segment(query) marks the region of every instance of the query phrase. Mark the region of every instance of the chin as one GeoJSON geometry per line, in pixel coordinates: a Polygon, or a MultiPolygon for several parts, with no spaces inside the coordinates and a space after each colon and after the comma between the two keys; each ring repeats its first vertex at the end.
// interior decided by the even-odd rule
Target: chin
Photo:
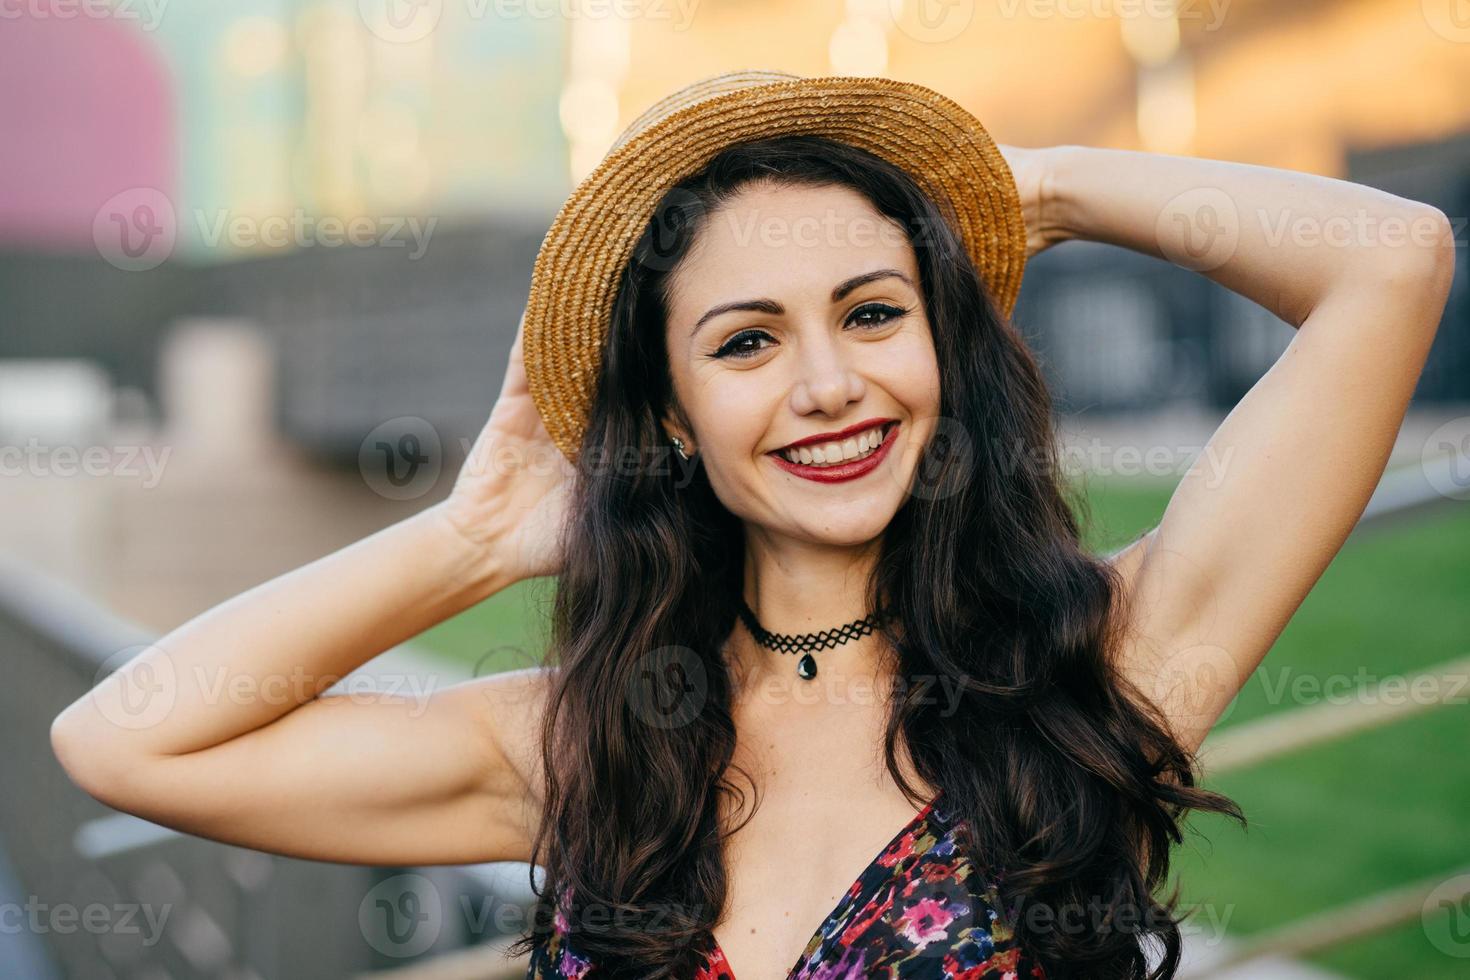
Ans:
{"type": "Polygon", "coordinates": [[[822,514],[813,514],[803,520],[803,525],[799,530],[803,537],[814,542],[834,546],[859,546],[870,542],[882,535],[892,516],[892,511],[884,511],[881,515],[871,509],[865,509],[865,513],[858,515],[848,512],[831,515],[830,519],[824,519],[822,514]]]}

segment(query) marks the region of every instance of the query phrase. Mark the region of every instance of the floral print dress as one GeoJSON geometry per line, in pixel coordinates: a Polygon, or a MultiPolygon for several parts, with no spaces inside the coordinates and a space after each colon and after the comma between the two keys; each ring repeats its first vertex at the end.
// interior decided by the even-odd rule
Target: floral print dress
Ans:
{"type": "MultiPolygon", "coordinates": [[[[938,796],[911,819],[858,877],[812,938],[785,980],[1044,980],[1043,969],[1019,948],[1007,923],[998,913],[999,901],[993,884],[983,882],[974,865],[957,847],[957,824],[938,796]]],[[[532,954],[528,980],[596,980],[596,967],[575,952],[564,931],[565,921],[559,916],[554,931],[532,954]]],[[[692,980],[738,980],[712,935],[708,954],[692,980]]]]}

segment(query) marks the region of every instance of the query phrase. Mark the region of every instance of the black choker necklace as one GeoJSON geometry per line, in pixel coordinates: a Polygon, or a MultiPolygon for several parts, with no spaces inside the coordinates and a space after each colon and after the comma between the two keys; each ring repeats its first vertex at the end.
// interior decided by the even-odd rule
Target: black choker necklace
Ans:
{"type": "Polygon", "coordinates": [[[831,630],[793,635],[769,632],[762,627],[742,597],[739,604],[738,613],[757,643],[764,647],[784,653],[803,653],[797,665],[797,675],[809,681],[817,674],[817,665],[811,651],[830,648],[873,633],[884,620],[884,615],[880,612],[831,630]]]}

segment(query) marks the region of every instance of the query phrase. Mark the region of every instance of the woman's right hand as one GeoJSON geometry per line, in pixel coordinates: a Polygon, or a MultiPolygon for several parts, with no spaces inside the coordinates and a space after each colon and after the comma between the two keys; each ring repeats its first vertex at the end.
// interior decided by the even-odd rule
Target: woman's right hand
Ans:
{"type": "Polygon", "coordinates": [[[497,549],[497,564],[513,579],[555,575],[561,571],[560,537],[567,517],[569,491],[575,470],[550,438],[529,391],[523,360],[523,312],[510,353],[502,388],[488,420],[473,445],[450,494],[441,506],[453,526],[474,546],[497,549]]]}

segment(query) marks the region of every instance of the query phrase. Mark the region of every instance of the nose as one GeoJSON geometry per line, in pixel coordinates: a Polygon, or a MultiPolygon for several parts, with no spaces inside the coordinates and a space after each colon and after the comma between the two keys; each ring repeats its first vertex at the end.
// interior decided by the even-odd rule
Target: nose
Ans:
{"type": "Polygon", "coordinates": [[[849,361],[850,355],[842,341],[821,330],[820,338],[802,342],[796,378],[791,394],[791,407],[799,416],[816,412],[835,417],[841,416],[848,404],[862,400],[865,394],[865,382],[849,361]]]}

